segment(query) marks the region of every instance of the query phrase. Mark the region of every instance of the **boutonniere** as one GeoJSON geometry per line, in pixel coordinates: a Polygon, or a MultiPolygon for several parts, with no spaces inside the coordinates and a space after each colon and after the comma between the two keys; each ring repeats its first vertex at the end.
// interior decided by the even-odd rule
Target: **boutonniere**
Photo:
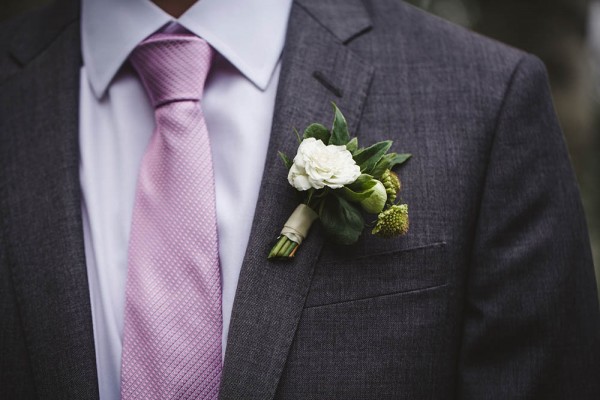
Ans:
{"type": "Polygon", "coordinates": [[[299,148],[293,160],[279,151],[279,155],[288,170],[288,181],[302,196],[301,204],[297,207],[285,224],[276,243],[268,255],[269,260],[275,258],[286,259],[294,256],[298,248],[306,237],[313,222],[319,219],[329,240],[342,245],[349,245],[355,243],[367,225],[362,214],[377,215],[376,219],[371,223],[372,228],[371,233],[383,237],[391,237],[406,234],[409,224],[407,204],[397,204],[401,185],[399,179],[392,169],[408,160],[412,155],[389,152],[393,142],[388,140],[373,144],[367,147],[359,147],[357,138],[350,138],[346,120],[340,110],[333,104],[335,116],[331,130],[316,122],[307,127],[301,139],[298,133],[299,148]]]}

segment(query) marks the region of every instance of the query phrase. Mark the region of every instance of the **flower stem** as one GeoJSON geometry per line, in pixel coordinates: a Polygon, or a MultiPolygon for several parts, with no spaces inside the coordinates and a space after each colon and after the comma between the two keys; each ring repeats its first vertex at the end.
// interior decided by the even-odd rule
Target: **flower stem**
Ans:
{"type": "Polygon", "coordinates": [[[292,241],[290,241],[290,244],[288,248],[286,248],[286,250],[284,254],[285,257],[291,257],[293,252],[298,246],[298,244],[292,241]]]}
{"type": "Polygon", "coordinates": [[[311,207],[311,203],[312,197],[313,199],[314,190],[312,187],[308,192],[308,197],[305,203],[307,206],[311,207]]]}
{"type": "Polygon", "coordinates": [[[286,257],[291,247],[293,242],[290,240],[289,240],[282,246],[281,251],[281,255],[284,257],[286,257]]]}
{"type": "Polygon", "coordinates": [[[298,247],[298,243],[290,239],[285,235],[281,235],[278,239],[277,243],[275,245],[270,252],[268,256],[269,259],[280,258],[290,258],[294,256],[295,251],[298,247]]]}
{"type": "Polygon", "coordinates": [[[290,258],[294,257],[296,252],[299,247],[299,245],[296,245],[292,251],[289,255],[288,257],[290,258]]]}
{"type": "Polygon", "coordinates": [[[287,240],[289,240],[286,236],[282,235],[283,236],[280,236],[276,244],[272,249],[268,256],[268,258],[272,258],[279,257],[279,255],[278,255],[281,251],[282,246],[286,243],[287,240]]]}
{"type": "MultiPolygon", "coordinates": [[[[294,257],[298,248],[307,235],[311,225],[318,217],[315,211],[309,206],[305,204],[299,204],[286,222],[275,244],[268,255],[268,259],[290,259],[294,257]]],[[[323,201],[320,199],[313,199],[317,204],[323,201]]]]}

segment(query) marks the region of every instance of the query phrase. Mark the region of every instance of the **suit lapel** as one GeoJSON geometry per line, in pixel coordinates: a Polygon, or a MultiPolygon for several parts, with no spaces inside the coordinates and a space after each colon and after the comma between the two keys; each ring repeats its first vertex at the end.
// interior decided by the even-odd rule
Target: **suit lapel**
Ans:
{"type": "Polygon", "coordinates": [[[274,396],[299,321],[314,269],[324,239],[318,222],[314,225],[308,238],[302,245],[293,261],[281,263],[267,261],[267,254],[286,220],[300,201],[287,181],[287,172],[277,156],[278,149],[293,157],[298,144],[292,129],[303,130],[310,122],[319,122],[329,125],[333,116],[331,101],[335,101],[345,114],[350,125],[351,133],[355,133],[373,73],[373,67],[350,51],[343,43],[369,28],[369,21],[359,1],[341,1],[337,4],[312,1],[299,1],[292,7],[283,58],[270,143],[252,231],[240,276],[233,309],[224,366],[221,394],[221,399],[266,399],[274,396]]]}
{"type": "Polygon", "coordinates": [[[98,391],[90,303],[84,253],[80,205],[78,131],[78,105],[80,58],[78,7],[71,3],[40,12],[16,34],[11,53],[22,66],[21,70],[4,83],[0,92],[3,145],[1,152],[2,166],[0,177],[4,235],[7,245],[6,251],[37,393],[40,398],[98,398],[98,391]]]}

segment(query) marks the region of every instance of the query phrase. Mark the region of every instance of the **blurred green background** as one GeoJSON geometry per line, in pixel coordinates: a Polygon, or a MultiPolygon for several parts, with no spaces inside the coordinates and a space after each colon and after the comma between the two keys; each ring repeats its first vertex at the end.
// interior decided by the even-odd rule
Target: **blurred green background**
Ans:
{"type": "MultiPolygon", "coordinates": [[[[600,83],[600,0],[406,0],[414,5],[443,18],[537,55],[545,62],[548,69],[556,107],[567,141],[571,157],[581,188],[593,249],[597,277],[600,277],[600,83]]],[[[2,0],[0,7],[0,20],[49,2],[47,0],[2,0]]]]}

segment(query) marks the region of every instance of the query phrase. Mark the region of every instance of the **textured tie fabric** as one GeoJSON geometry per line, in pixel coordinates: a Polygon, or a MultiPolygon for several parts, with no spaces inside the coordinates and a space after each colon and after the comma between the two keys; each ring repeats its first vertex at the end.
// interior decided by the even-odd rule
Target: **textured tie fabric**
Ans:
{"type": "Polygon", "coordinates": [[[123,399],[217,399],[222,369],[222,297],[218,251],[214,180],[209,138],[200,104],[204,84],[214,52],[204,40],[192,35],[157,33],[143,41],[132,53],[130,61],[143,83],[155,110],[156,128],[142,161],[138,180],[129,247],[121,379],[121,394],[123,399]]]}

